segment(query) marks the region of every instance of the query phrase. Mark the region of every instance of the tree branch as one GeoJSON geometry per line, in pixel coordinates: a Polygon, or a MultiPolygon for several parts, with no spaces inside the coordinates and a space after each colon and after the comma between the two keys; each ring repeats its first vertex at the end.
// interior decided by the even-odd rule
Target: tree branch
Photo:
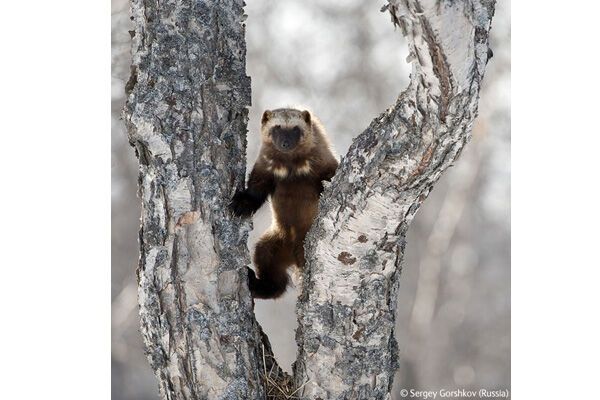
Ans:
{"type": "Polygon", "coordinates": [[[417,210],[441,175],[457,158],[470,137],[472,124],[477,112],[479,87],[488,58],[488,37],[495,1],[391,0],[385,8],[407,38],[413,67],[409,86],[400,96],[395,106],[375,119],[364,133],[357,137],[340,166],[331,184],[322,195],[319,215],[305,243],[307,263],[303,289],[298,304],[298,336],[299,354],[295,367],[296,383],[310,381],[302,393],[306,398],[365,399],[389,399],[398,356],[394,332],[397,292],[407,229],[417,210]]]}

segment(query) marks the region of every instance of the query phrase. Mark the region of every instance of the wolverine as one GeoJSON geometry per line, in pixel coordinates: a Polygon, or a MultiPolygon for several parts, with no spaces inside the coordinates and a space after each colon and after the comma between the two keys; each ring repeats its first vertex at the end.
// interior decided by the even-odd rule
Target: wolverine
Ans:
{"type": "Polygon", "coordinates": [[[231,207],[235,215],[242,217],[251,217],[265,202],[270,196],[273,221],[272,226],[262,235],[256,246],[253,259],[257,271],[248,270],[250,290],[254,298],[271,299],[281,296],[285,291],[289,282],[287,269],[294,264],[301,270],[304,266],[304,239],[317,214],[319,196],[323,190],[323,181],[329,181],[333,176],[338,165],[325,130],[317,117],[308,111],[286,108],[264,111],[261,121],[261,150],[249,177],[246,190],[237,191],[232,199],[231,207]]]}

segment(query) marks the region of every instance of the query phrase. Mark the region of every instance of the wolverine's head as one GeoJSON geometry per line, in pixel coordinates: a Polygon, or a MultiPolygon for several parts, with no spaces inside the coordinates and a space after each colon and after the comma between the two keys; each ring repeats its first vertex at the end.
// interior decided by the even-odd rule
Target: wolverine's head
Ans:
{"type": "Polygon", "coordinates": [[[285,108],[287,109],[266,110],[263,114],[261,122],[261,131],[263,143],[268,144],[272,144],[277,151],[284,153],[289,153],[296,152],[302,149],[308,149],[312,146],[313,140],[313,136],[310,112],[285,108]]]}

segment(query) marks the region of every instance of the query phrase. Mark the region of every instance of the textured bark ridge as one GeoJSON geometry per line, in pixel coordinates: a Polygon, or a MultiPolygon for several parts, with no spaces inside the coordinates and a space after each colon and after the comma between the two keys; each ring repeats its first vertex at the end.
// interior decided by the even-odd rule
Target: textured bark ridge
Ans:
{"type": "Polygon", "coordinates": [[[411,81],[394,106],[374,120],[365,132],[358,136],[343,160],[334,179],[321,198],[320,213],[306,241],[307,270],[302,293],[298,303],[299,326],[297,332],[299,352],[295,368],[296,385],[305,384],[302,395],[310,399],[389,399],[398,353],[394,333],[396,300],[407,229],[416,212],[444,170],[452,165],[469,139],[476,114],[480,83],[488,60],[488,35],[494,10],[494,1],[391,0],[385,8],[391,13],[393,23],[399,27],[408,40],[412,66],[411,81]]]}
{"type": "Polygon", "coordinates": [[[134,24],[132,76],[127,86],[128,94],[125,116],[130,138],[140,162],[139,193],[143,206],[140,234],[139,293],[141,329],[150,362],[158,378],[161,396],[166,399],[224,399],[265,398],[260,376],[262,369],[261,336],[254,318],[245,267],[250,262],[246,244],[250,224],[233,217],[228,211],[227,205],[236,187],[244,185],[247,112],[250,101],[250,79],[245,74],[244,1],[183,1],[133,0],[131,6],[134,24]]]}
{"type": "MultiPolygon", "coordinates": [[[[250,262],[246,243],[250,224],[233,217],[227,207],[235,189],[244,185],[247,111],[250,101],[250,79],[246,76],[243,1],[131,0],[134,25],[132,75],[126,87],[128,99],[124,114],[130,139],[140,162],[139,193],[143,207],[140,232],[139,297],[142,335],[164,399],[265,399],[264,375],[274,364],[268,344],[254,318],[245,268],[250,262]]],[[[299,351],[295,369],[295,396],[310,399],[389,399],[398,353],[393,331],[397,289],[408,225],[441,173],[457,158],[468,139],[477,110],[479,87],[488,58],[488,35],[494,8],[494,0],[393,0],[385,7],[408,40],[413,68],[409,87],[400,96],[396,105],[375,119],[366,131],[357,137],[321,200],[319,217],[306,241],[307,270],[298,304],[299,326],[297,332],[299,351]]]]}

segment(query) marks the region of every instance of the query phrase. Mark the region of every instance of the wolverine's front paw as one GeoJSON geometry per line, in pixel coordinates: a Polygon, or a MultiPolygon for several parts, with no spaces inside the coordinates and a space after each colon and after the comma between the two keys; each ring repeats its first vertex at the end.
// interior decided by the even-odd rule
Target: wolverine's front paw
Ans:
{"type": "Polygon", "coordinates": [[[253,298],[256,290],[258,278],[257,279],[255,271],[248,267],[245,268],[247,268],[249,289],[253,298]]]}
{"type": "Polygon", "coordinates": [[[252,268],[248,267],[246,267],[249,279],[251,282],[257,280],[256,274],[254,270],[252,268]]]}
{"type": "Polygon", "coordinates": [[[252,215],[256,209],[255,205],[255,201],[247,192],[243,191],[237,191],[233,197],[230,204],[230,208],[235,215],[241,217],[248,217],[252,215]]]}

